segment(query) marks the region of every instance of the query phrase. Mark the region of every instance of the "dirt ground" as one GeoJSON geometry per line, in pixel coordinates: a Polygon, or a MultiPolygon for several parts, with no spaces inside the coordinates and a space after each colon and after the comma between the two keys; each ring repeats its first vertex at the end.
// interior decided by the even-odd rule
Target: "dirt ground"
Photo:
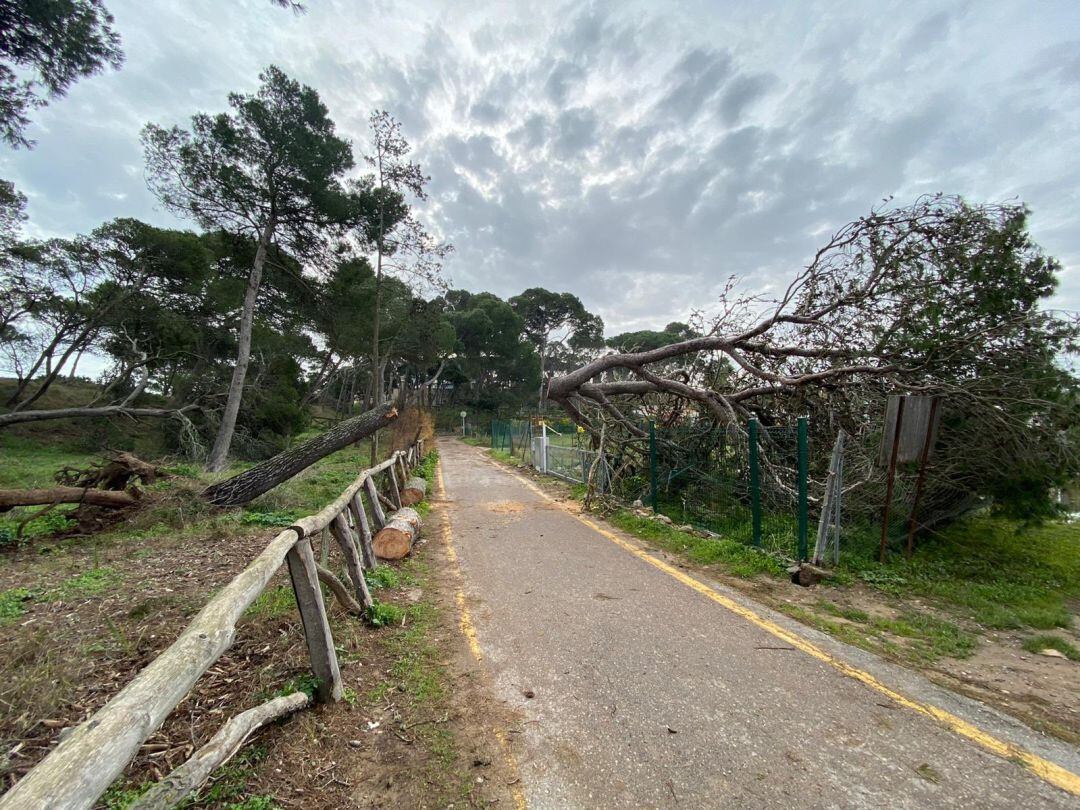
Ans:
{"type": "MultiPolygon", "coordinates": [[[[452,580],[440,542],[425,542],[398,571],[400,583],[375,590],[376,599],[402,608],[399,624],[374,629],[328,601],[346,692],[342,703],[301,712],[257,733],[231,762],[219,769],[192,807],[303,808],[477,807],[510,806],[510,785],[515,780],[492,729],[513,727],[514,717],[489,700],[458,625],[452,580]]],[[[212,592],[241,570],[277,530],[240,527],[228,536],[169,537],[109,543],[39,542],[5,554],[0,562],[0,589],[29,588],[23,613],[0,630],[0,779],[5,790],[49,752],[65,729],[86,719],[175,638],[212,592]]],[[[228,718],[279,693],[302,687],[309,671],[298,617],[285,573],[281,571],[239,624],[236,642],[206,674],[143,749],[98,806],[124,808],[146,783],[159,779],[209,739],[228,718]]],[[[436,505],[423,536],[438,538],[442,514],[436,505]]],[[[341,567],[334,548],[329,564],[341,567]]]]}

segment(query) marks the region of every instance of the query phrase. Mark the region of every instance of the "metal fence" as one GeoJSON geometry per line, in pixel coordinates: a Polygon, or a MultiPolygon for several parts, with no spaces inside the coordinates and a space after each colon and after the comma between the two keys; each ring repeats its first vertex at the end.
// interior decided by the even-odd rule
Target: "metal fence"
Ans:
{"type": "Polygon", "coordinates": [[[803,559],[808,558],[809,525],[808,424],[803,418],[795,425],[764,426],[754,418],[743,425],[716,426],[707,424],[662,428],[649,423],[649,465],[640,469],[613,458],[612,465],[621,471],[614,493],[626,500],[640,499],[678,524],[687,524],[713,532],[723,537],[803,559]]]}
{"type": "Polygon", "coordinates": [[[677,523],[706,529],[728,538],[806,560],[810,552],[808,451],[807,422],[804,418],[795,425],[764,426],[753,419],[743,425],[658,427],[645,424],[651,440],[647,466],[617,456],[598,458],[585,433],[570,421],[535,417],[530,419],[494,419],[490,427],[490,446],[533,466],[537,470],[572,482],[587,483],[591,472],[597,489],[628,501],[640,499],[677,523]],[[613,482],[613,470],[619,470],[618,480],[613,482]]]}

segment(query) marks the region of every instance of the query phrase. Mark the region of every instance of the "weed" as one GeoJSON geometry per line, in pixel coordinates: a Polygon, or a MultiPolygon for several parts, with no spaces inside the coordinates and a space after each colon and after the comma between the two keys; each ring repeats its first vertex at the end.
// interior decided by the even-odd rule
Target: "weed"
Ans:
{"type": "Polygon", "coordinates": [[[821,610],[831,615],[859,623],[866,623],[870,621],[870,616],[864,611],[854,608],[840,606],[826,600],[821,600],[815,605],[821,610]]]}
{"type": "Polygon", "coordinates": [[[401,624],[406,616],[406,611],[398,606],[389,603],[381,602],[376,600],[367,611],[368,619],[373,626],[378,627],[401,624]]]}
{"type": "Polygon", "coordinates": [[[372,569],[368,569],[363,572],[366,582],[370,588],[397,588],[401,583],[401,577],[397,569],[390,566],[383,565],[379,565],[372,569]]]}
{"type": "Polygon", "coordinates": [[[359,696],[355,689],[349,687],[343,688],[342,698],[350,707],[355,708],[358,704],[359,700],[359,696]]]}
{"type": "Polygon", "coordinates": [[[1023,649],[1030,652],[1037,653],[1047,649],[1056,650],[1072,661],[1080,661],[1080,649],[1066,640],[1054,635],[1046,634],[1041,634],[1026,639],[1023,643],[1023,649]]]}
{"type": "Polygon", "coordinates": [[[0,625],[11,623],[26,612],[25,603],[33,599],[33,594],[29,589],[22,587],[8,589],[0,592],[0,625]]]}
{"type": "Polygon", "coordinates": [[[293,510],[277,511],[262,511],[252,510],[244,513],[240,519],[241,523],[245,525],[253,525],[267,527],[287,527],[293,525],[299,517],[293,510]]]}
{"type": "Polygon", "coordinates": [[[413,474],[426,480],[429,484],[434,482],[439,456],[437,449],[433,449],[426,454],[416,467],[413,474]]]}
{"type": "Polygon", "coordinates": [[[113,784],[102,796],[100,800],[102,807],[106,810],[126,810],[149,789],[150,783],[135,787],[133,787],[122,780],[113,784]]]}
{"type": "Polygon", "coordinates": [[[61,583],[57,588],[47,591],[43,597],[44,601],[60,601],[98,596],[112,589],[122,583],[123,577],[120,573],[110,567],[95,567],[83,573],[70,578],[61,583]]]}

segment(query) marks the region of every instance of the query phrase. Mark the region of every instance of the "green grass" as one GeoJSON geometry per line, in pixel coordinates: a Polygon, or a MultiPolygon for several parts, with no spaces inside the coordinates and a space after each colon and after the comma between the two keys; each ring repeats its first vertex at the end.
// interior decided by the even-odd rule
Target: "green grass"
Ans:
{"type": "Polygon", "coordinates": [[[620,510],[608,516],[608,520],[621,529],[644,539],[666,550],[684,554],[695,562],[708,565],[717,564],[735,576],[753,577],[763,573],[782,577],[785,572],[783,564],[777,559],[736,541],[719,538],[702,538],[656,520],[641,517],[627,510],[620,510]]]}
{"type": "Polygon", "coordinates": [[[26,612],[26,602],[32,598],[33,594],[29,589],[22,587],[17,587],[0,591],[0,626],[14,622],[26,612]]]}
{"type": "Polygon", "coordinates": [[[873,543],[850,544],[842,559],[840,567],[855,579],[890,596],[927,598],[991,629],[1048,629],[1071,626],[1072,617],[1066,603],[1080,597],[1080,526],[1057,522],[1027,524],[987,515],[964,520],[923,541],[910,561],[898,556],[878,564],[873,543]]]}
{"type": "Polygon", "coordinates": [[[269,587],[260,594],[245,611],[245,616],[260,619],[274,619],[296,610],[295,597],[291,585],[281,585],[274,587],[269,587]]]}
{"type": "Polygon", "coordinates": [[[1069,660],[1080,661],[1080,649],[1068,641],[1057,636],[1049,634],[1040,634],[1025,640],[1022,646],[1026,651],[1037,653],[1045,649],[1053,649],[1065,655],[1069,660]]]}
{"type": "Polygon", "coordinates": [[[407,614],[406,610],[394,604],[374,600],[372,606],[368,609],[367,614],[369,622],[375,627],[390,626],[394,626],[402,624],[407,614]]]}
{"type": "Polygon", "coordinates": [[[411,473],[424,479],[430,484],[434,482],[439,458],[438,449],[433,449],[426,454],[411,473]]]}

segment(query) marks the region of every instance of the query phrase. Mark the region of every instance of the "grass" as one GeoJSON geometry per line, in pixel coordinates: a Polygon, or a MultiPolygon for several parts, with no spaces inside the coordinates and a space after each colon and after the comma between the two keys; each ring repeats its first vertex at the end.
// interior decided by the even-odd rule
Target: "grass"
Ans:
{"type": "Polygon", "coordinates": [[[620,510],[608,516],[608,520],[621,529],[644,539],[666,550],[686,555],[692,561],[707,565],[717,564],[736,576],[753,577],[763,573],[781,577],[784,573],[784,566],[779,560],[738,542],[720,538],[702,538],[659,521],[641,517],[628,510],[620,510]]]}
{"type": "Polygon", "coordinates": [[[887,595],[899,597],[925,597],[991,629],[1050,629],[1070,626],[1073,620],[1067,603],[1080,597],[1080,527],[1062,522],[1027,524],[984,514],[958,523],[920,543],[912,559],[892,558],[883,565],[877,562],[875,550],[856,543],[842,559],[841,567],[855,579],[887,595]]]}
{"type": "Polygon", "coordinates": [[[1026,651],[1038,653],[1046,649],[1056,650],[1066,656],[1069,660],[1080,661],[1080,649],[1061,637],[1049,634],[1039,634],[1025,640],[1022,646],[1026,651]]]}
{"type": "Polygon", "coordinates": [[[26,602],[32,599],[33,593],[28,589],[21,586],[0,591],[0,626],[12,623],[26,612],[26,602]]]}
{"type": "Polygon", "coordinates": [[[281,585],[276,587],[269,587],[260,594],[245,611],[245,616],[258,619],[274,619],[290,613],[296,610],[295,596],[291,585],[281,585]]]}

